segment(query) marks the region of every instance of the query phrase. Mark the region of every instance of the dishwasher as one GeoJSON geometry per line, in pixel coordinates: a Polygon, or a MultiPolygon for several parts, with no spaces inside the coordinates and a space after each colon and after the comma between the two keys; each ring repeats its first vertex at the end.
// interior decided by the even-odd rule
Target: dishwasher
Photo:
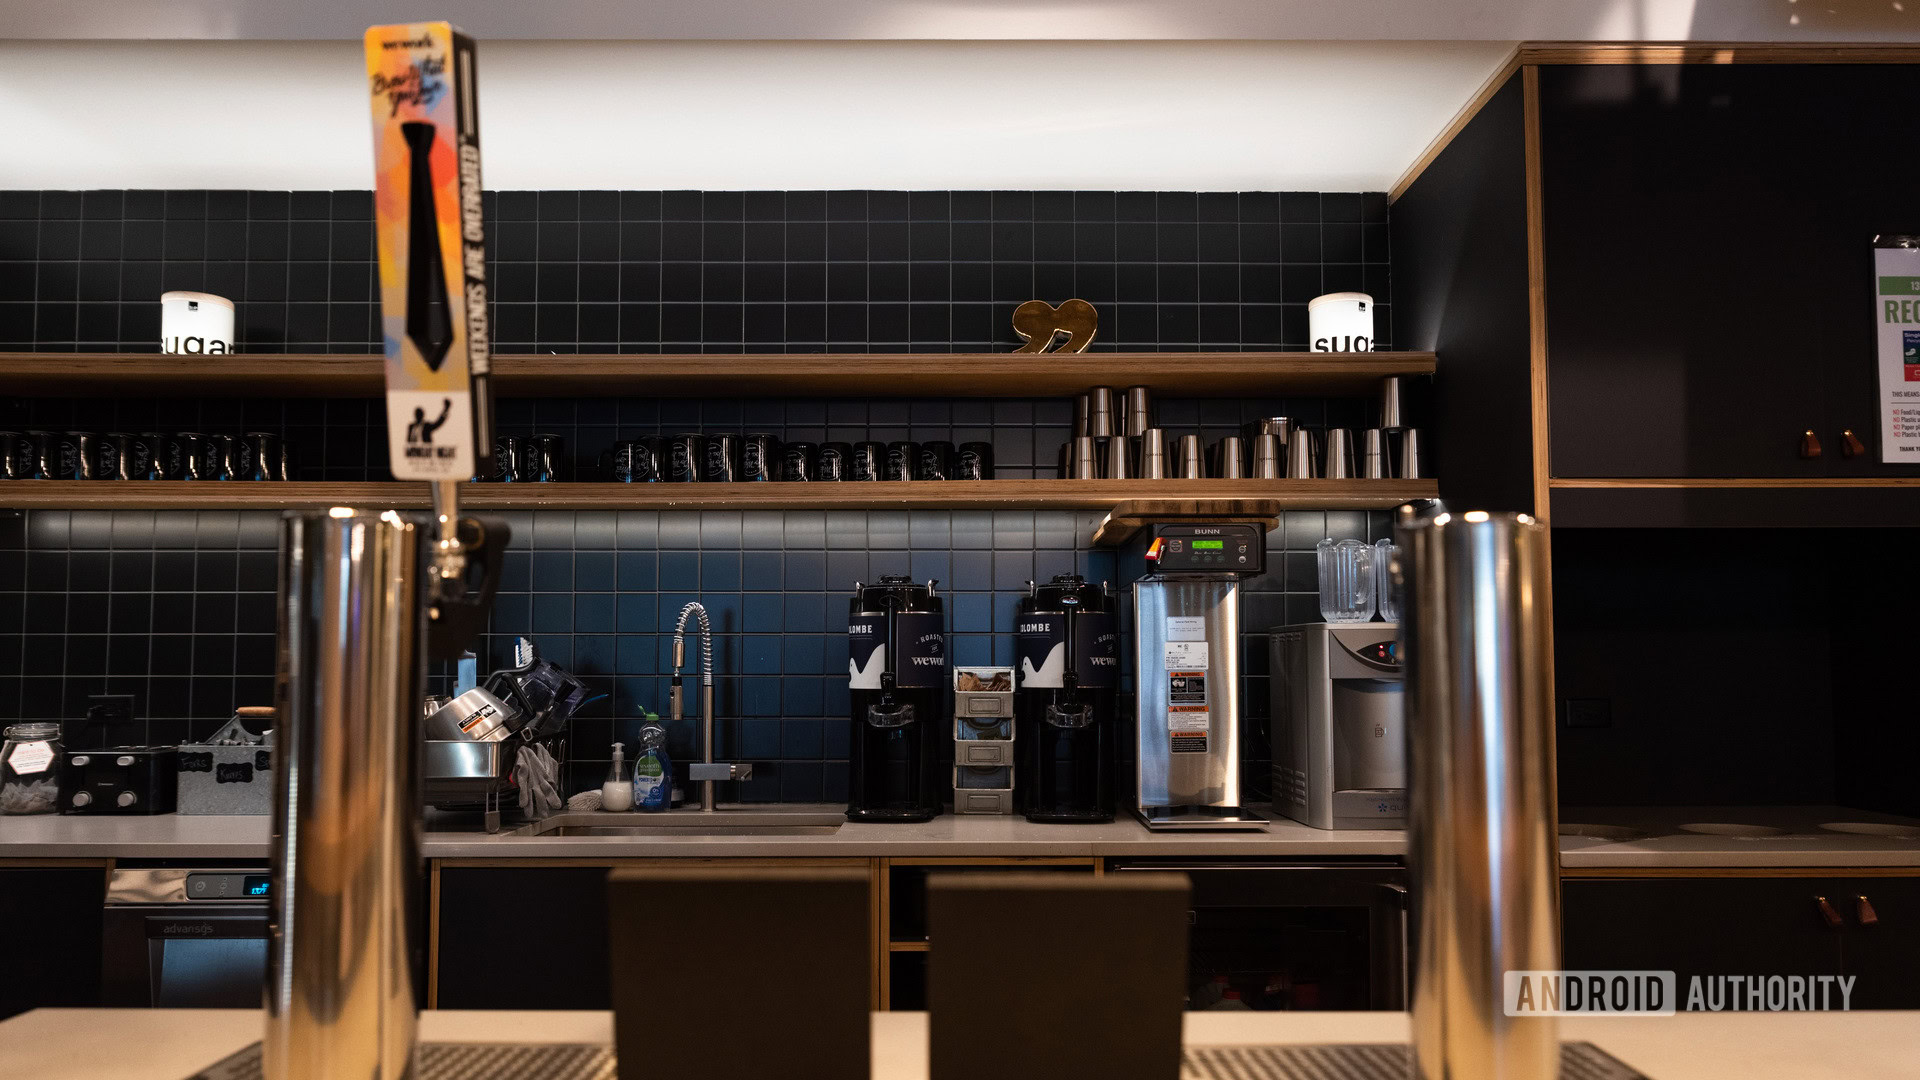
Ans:
{"type": "Polygon", "coordinates": [[[268,934],[269,873],[265,867],[169,868],[115,868],[110,877],[103,915],[101,1004],[115,1007],[258,1007],[262,1006],[268,934]]]}
{"type": "Polygon", "coordinates": [[[1228,863],[1172,859],[1143,859],[1112,862],[1108,873],[1171,871],[1186,873],[1192,884],[1187,1009],[1192,1010],[1403,1010],[1407,997],[1408,874],[1400,863],[1386,861],[1228,863]]]}

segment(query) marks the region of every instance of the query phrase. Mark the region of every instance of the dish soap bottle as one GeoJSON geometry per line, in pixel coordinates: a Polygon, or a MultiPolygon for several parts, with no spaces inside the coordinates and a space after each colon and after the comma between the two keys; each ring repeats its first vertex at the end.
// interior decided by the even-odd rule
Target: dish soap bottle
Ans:
{"type": "Polygon", "coordinates": [[[673,783],[673,770],[666,746],[666,733],[655,714],[648,713],[639,735],[642,749],[635,762],[633,775],[632,798],[634,805],[644,811],[664,811],[671,807],[673,783]]]}
{"type": "Polygon", "coordinates": [[[602,810],[617,812],[632,810],[634,798],[634,787],[628,776],[624,759],[624,744],[616,741],[613,745],[613,753],[610,771],[601,789],[602,810]]]}

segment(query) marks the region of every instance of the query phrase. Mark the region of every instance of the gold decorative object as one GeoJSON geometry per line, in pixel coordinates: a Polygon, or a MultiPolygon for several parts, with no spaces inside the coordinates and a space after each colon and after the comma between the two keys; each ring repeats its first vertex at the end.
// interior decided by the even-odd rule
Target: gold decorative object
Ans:
{"type": "Polygon", "coordinates": [[[1038,299],[1022,303],[1015,309],[1012,319],[1013,327],[1026,344],[1014,351],[1021,353],[1046,353],[1062,333],[1068,337],[1054,352],[1075,353],[1086,351],[1095,336],[1098,324],[1097,312],[1089,302],[1079,299],[1069,299],[1057,307],[1038,299]]]}

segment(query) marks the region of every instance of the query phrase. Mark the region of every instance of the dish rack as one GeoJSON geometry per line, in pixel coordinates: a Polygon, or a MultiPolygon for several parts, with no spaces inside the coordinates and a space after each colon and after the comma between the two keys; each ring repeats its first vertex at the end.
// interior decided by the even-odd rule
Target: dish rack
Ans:
{"type": "MultiPolygon", "coordinates": [[[[451,811],[482,810],[487,833],[499,833],[506,823],[524,823],[525,817],[518,806],[518,790],[511,777],[520,749],[525,743],[516,736],[496,742],[426,740],[423,744],[423,791],[425,803],[437,809],[451,811]]],[[[564,776],[566,743],[563,733],[535,740],[555,756],[564,776]]]]}

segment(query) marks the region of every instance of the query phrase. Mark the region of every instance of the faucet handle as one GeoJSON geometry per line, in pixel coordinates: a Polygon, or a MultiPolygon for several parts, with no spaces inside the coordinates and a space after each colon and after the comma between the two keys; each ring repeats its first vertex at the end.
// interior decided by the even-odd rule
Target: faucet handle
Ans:
{"type": "Polygon", "coordinates": [[[697,763],[689,763],[689,781],[695,783],[714,781],[745,780],[751,778],[753,767],[751,763],[697,763]]]}

